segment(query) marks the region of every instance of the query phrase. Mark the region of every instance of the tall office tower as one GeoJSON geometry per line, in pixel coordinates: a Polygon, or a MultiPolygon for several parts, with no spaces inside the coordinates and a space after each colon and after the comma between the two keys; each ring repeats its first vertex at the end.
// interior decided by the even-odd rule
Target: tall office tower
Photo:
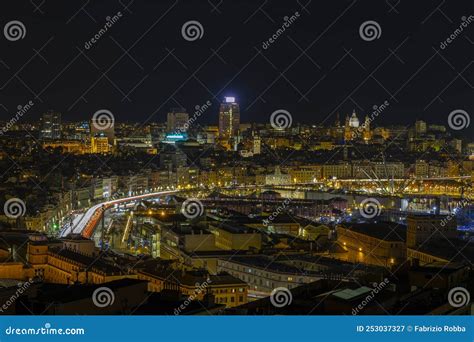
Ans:
{"type": "Polygon", "coordinates": [[[189,127],[188,128],[189,122],[189,116],[185,108],[171,108],[170,112],[167,115],[167,131],[169,132],[173,132],[178,131],[182,132],[186,131],[189,127]]]}
{"type": "Polygon", "coordinates": [[[417,120],[415,123],[415,132],[417,137],[422,135],[426,134],[427,130],[427,126],[426,122],[421,120],[417,120]]]}
{"type": "Polygon", "coordinates": [[[225,97],[225,101],[221,104],[219,112],[219,135],[221,139],[227,140],[237,135],[239,130],[240,120],[240,111],[238,103],[236,103],[234,97],[225,97]]]}
{"type": "Polygon", "coordinates": [[[261,152],[261,140],[260,136],[256,135],[254,135],[253,138],[253,153],[254,155],[262,153],[261,152]]]}
{"type": "Polygon", "coordinates": [[[40,139],[61,139],[61,113],[56,112],[52,111],[47,111],[49,112],[44,113],[40,121],[41,121],[40,139]]]}

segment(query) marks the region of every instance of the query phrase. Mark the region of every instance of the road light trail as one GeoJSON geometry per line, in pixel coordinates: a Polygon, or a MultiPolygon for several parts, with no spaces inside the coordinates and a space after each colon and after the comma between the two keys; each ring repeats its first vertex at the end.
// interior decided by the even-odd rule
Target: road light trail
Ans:
{"type": "Polygon", "coordinates": [[[125,198],[103,202],[95,205],[88,209],[82,216],[75,225],[69,226],[64,226],[60,234],[60,237],[65,237],[71,233],[80,234],[86,237],[90,237],[94,230],[96,225],[99,221],[101,216],[101,210],[106,210],[116,204],[134,201],[142,199],[166,195],[178,192],[180,190],[172,190],[170,191],[163,191],[141,195],[133,196],[125,198]]]}

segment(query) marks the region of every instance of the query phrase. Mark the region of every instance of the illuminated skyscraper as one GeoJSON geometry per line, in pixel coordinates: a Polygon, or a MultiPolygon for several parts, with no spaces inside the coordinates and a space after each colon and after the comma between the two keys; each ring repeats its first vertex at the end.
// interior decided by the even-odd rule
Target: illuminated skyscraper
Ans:
{"type": "Polygon", "coordinates": [[[221,104],[219,114],[219,134],[220,138],[224,140],[228,140],[238,134],[240,122],[240,111],[238,103],[236,103],[234,97],[226,97],[223,103],[221,104]]]}
{"type": "Polygon", "coordinates": [[[261,140],[260,136],[256,135],[254,135],[253,138],[253,154],[256,155],[261,153],[261,140]]]}
{"type": "Polygon", "coordinates": [[[421,120],[417,120],[415,123],[415,132],[417,137],[421,136],[425,134],[426,134],[427,130],[427,126],[426,122],[421,120]]]}
{"type": "Polygon", "coordinates": [[[57,112],[51,111],[46,112],[48,113],[44,113],[41,119],[41,124],[40,139],[46,140],[53,139],[61,139],[61,114],[57,112]]]}

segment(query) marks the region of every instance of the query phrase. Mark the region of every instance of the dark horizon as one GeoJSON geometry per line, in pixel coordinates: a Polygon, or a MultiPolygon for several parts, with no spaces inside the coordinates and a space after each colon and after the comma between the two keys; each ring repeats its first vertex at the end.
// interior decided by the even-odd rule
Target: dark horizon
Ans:
{"type": "MultiPolygon", "coordinates": [[[[429,122],[447,125],[447,115],[458,108],[473,113],[471,57],[466,52],[472,45],[471,25],[442,50],[441,45],[472,12],[472,2],[466,1],[450,5],[421,1],[414,4],[347,1],[329,5],[325,4],[277,1],[256,3],[247,1],[198,4],[178,1],[136,3],[106,2],[66,5],[57,1],[48,1],[38,7],[26,1],[8,5],[4,10],[4,21],[21,20],[26,28],[25,38],[17,41],[1,40],[2,48],[0,78],[3,87],[0,97],[0,120],[7,120],[15,113],[17,106],[32,100],[35,107],[21,119],[25,122],[38,119],[45,110],[52,109],[61,112],[65,122],[89,120],[95,111],[105,108],[113,112],[117,122],[164,122],[169,108],[181,106],[189,110],[209,100],[214,104],[198,121],[204,125],[217,123],[218,102],[225,96],[236,96],[241,108],[242,122],[268,122],[271,112],[282,108],[292,113],[295,122],[330,125],[335,121],[336,111],[343,118],[354,109],[364,117],[373,107],[388,100],[390,105],[373,124],[379,126],[394,124],[408,125],[419,119],[429,122]],[[182,38],[181,27],[189,20],[198,20],[203,28],[202,38],[191,42],[182,38]],[[379,39],[364,41],[358,34],[362,22],[374,20],[382,27],[379,39]],[[119,12],[123,14],[94,44],[89,41],[107,22],[105,18],[119,12]],[[271,45],[267,41],[284,24],[284,17],[291,17],[296,11],[300,14],[271,45]]],[[[473,131],[471,126],[462,131],[468,137],[473,131]]]]}

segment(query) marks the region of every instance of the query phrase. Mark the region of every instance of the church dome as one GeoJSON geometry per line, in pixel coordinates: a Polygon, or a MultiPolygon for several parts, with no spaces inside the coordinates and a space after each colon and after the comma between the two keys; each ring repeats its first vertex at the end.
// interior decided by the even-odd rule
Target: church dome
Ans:
{"type": "Polygon", "coordinates": [[[356,111],[354,111],[349,121],[349,126],[354,128],[358,128],[360,124],[359,120],[355,112],[356,111]]]}

